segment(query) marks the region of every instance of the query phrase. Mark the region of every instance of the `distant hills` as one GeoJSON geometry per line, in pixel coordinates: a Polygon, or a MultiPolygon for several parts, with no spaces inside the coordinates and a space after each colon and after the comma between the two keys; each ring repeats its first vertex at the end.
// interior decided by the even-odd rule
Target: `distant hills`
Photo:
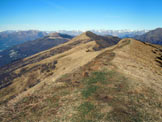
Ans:
{"type": "MultiPolygon", "coordinates": [[[[7,64],[15,60],[16,60],[32,55],[41,51],[46,50],[52,47],[63,43],[67,41],[73,37],[74,36],[79,35],[77,38],[81,36],[79,34],[83,35],[81,31],[64,31],[66,30],[59,31],[54,33],[45,31],[30,30],[28,31],[6,31],[0,32],[0,66],[7,64]],[[62,33],[57,33],[60,32],[62,33]]],[[[162,44],[162,28],[157,28],[157,29],[149,31],[145,30],[138,31],[122,30],[92,30],[92,32],[89,31],[83,34],[90,35],[98,34],[97,38],[101,38],[97,40],[105,40],[103,41],[97,41],[97,43],[102,45],[102,47],[106,47],[117,43],[120,39],[120,38],[124,38],[131,37],[141,41],[150,43],[155,44],[162,44]],[[104,41],[108,39],[108,46],[106,41],[104,41]],[[105,38],[108,37],[107,39],[105,38]]],[[[100,47],[94,47],[97,49],[100,47]]]]}
{"type": "MultiPolygon", "coordinates": [[[[65,31],[63,30],[58,32],[62,32],[60,33],[55,33],[39,31],[30,30],[28,31],[8,31],[0,32],[0,66],[10,63],[13,61],[27,57],[37,53],[48,49],[58,45],[66,42],[74,37],[74,36],[71,35],[77,35],[82,32],[80,31],[65,31]]],[[[120,37],[122,38],[131,37],[141,41],[150,43],[155,44],[162,44],[162,28],[158,28],[156,29],[148,32],[145,30],[139,31],[119,30],[114,30],[116,31],[110,30],[100,30],[96,31],[96,30],[84,32],[75,38],[80,38],[84,40],[88,38],[90,40],[96,40],[97,45],[93,49],[99,50],[100,48],[104,48],[118,43],[120,41],[120,37]]]]}
{"type": "Polygon", "coordinates": [[[0,52],[0,66],[2,66],[6,64],[11,63],[13,61],[24,58],[28,56],[30,56],[41,51],[43,51],[58,45],[64,43],[73,38],[73,37],[66,34],[54,33],[53,33],[49,34],[49,35],[42,38],[31,41],[28,41],[22,44],[17,45],[7,49],[0,52]]]}
{"type": "MultiPolygon", "coordinates": [[[[77,30],[71,31],[62,30],[58,31],[43,31],[33,30],[30,30],[26,31],[6,31],[0,32],[0,51],[4,50],[5,49],[9,48],[15,45],[24,43],[25,42],[33,40],[40,38],[41,38],[48,35],[50,33],[61,33],[70,35],[75,36],[79,35],[84,32],[82,31],[77,30]]],[[[91,30],[91,32],[92,32],[99,35],[108,35],[117,36],[121,38],[129,37],[133,37],[137,35],[141,35],[147,32],[147,30],[136,31],[124,30],[91,30]]]]}
{"type": "MultiPolygon", "coordinates": [[[[141,35],[149,31],[147,30],[134,30],[136,31],[128,30],[89,30],[92,32],[98,35],[108,35],[117,36],[121,38],[132,37],[136,36],[137,35],[141,35]]],[[[69,35],[73,35],[76,36],[81,34],[82,33],[84,32],[82,31],[76,30],[70,31],[62,30],[57,32],[62,33],[64,33],[69,35]]]]}
{"type": "Polygon", "coordinates": [[[6,31],[0,32],[0,50],[3,50],[9,47],[19,44],[23,43],[27,41],[33,40],[44,37],[45,36],[49,34],[47,32],[32,30],[28,30],[30,31],[6,31]]]}
{"type": "Polygon", "coordinates": [[[94,50],[98,50],[117,44],[120,40],[120,38],[111,36],[100,36],[93,33],[89,31],[86,32],[76,37],[71,36],[66,34],[55,33],[51,33],[43,38],[31,41],[26,42],[22,44],[14,46],[1,52],[0,53],[0,67],[23,58],[27,57],[40,52],[59,45],[64,43],[70,40],[70,41],[66,46],[62,46],[57,49],[52,50],[48,53],[47,53],[40,58],[41,60],[55,54],[66,51],[81,43],[84,43],[94,41],[96,42],[96,44],[93,48],[94,50]]]}
{"type": "MultiPolygon", "coordinates": [[[[41,38],[48,35],[48,33],[53,33],[57,32],[58,33],[62,33],[74,36],[80,35],[80,34],[84,32],[79,30],[68,31],[64,30],[56,31],[43,31],[33,30],[30,30],[26,31],[6,31],[0,32],[0,51],[8,48],[18,44],[21,44],[27,41],[34,40],[40,38],[41,38]]],[[[136,35],[141,35],[147,32],[147,30],[134,31],[128,30],[89,30],[92,32],[99,35],[108,35],[117,36],[121,38],[128,37],[134,37],[136,35]]]]}
{"type": "Polygon", "coordinates": [[[142,35],[136,36],[134,38],[141,41],[150,43],[154,44],[158,44],[162,45],[162,28],[157,28],[157,29],[150,31],[142,35]]]}

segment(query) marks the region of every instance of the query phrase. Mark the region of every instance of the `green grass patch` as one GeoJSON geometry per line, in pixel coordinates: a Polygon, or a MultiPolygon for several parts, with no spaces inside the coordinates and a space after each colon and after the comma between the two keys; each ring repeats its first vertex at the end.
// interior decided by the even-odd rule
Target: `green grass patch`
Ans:
{"type": "Polygon", "coordinates": [[[86,101],[84,102],[77,108],[78,112],[76,115],[74,115],[71,121],[74,122],[97,122],[97,119],[99,119],[103,117],[99,112],[98,114],[98,111],[96,107],[97,107],[97,106],[93,104],[93,103],[89,101],[86,101]]]}
{"type": "Polygon", "coordinates": [[[97,89],[99,89],[99,86],[97,86],[98,82],[100,84],[106,84],[107,82],[107,78],[106,77],[107,73],[105,72],[99,71],[101,72],[93,72],[89,78],[85,79],[84,78],[83,84],[84,82],[84,87],[82,91],[82,96],[85,98],[87,98],[91,96],[96,93],[97,89]]]}
{"type": "Polygon", "coordinates": [[[82,95],[83,97],[87,98],[96,92],[98,88],[98,86],[87,86],[84,90],[83,88],[82,95]]]}
{"type": "Polygon", "coordinates": [[[91,73],[91,74],[88,78],[84,79],[83,80],[82,85],[82,89],[81,94],[83,98],[83,102],[78,108],[78,113],[75,117],[75,122],[96,122],[100,121],[125,122],[137,122],[157,120],[157,116],[153,115],[152,111],[147,111],[147,105],[151,106],[154,108],[160,104],[154,104],[154,100],[151,100],[150,96],[154,96],[155,95],[151,95],[152,91],[148,89],[149,90],[141,93],[141,94],[137,93],[137,94],[132,92],[130,95],[129,91],[133,91],[132,87],[133,88],[135,88],[135,85],[132,86],[132,79],[129,79],[125,77],[120,73],[113,71],[109,71],[103,70],[105,71],[99,71],[91,73]],[[146,97],[147,99],[144,98],[146,97]]]}
{"type": "Polygon", "coordinates": [[[89,113],[95,109],[95,107],[92,103],[88,102],[85,102],[81,104],[78,108],[79,111],[84,118],[88,113],[89,113]]]}
{"type": "Polygon", "coordinates": [[[107,78],[106,79],[107,74],[108,73],[103,71],[99,71],[97,72],[93,72],[90,77],[89,77],[86,79],[84,79],[84,84],[87,85],[91,85],[97,83],[106,84],[107,78]]]}

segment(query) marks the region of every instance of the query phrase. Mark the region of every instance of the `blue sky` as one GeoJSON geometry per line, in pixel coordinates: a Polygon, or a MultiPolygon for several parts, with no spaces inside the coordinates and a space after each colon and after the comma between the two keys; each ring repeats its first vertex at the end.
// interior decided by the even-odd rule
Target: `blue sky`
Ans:
{"type": "Polygon", "coordinates": [[[0,0],[0,31],[7,30],[26,30],[30,29],[43,30],[80,30],[103,29],[111,29],[115,30],[126,29],[136,30],[147,29],[154,29],[158,27],[162,27],[162,0],[0,0]]]}

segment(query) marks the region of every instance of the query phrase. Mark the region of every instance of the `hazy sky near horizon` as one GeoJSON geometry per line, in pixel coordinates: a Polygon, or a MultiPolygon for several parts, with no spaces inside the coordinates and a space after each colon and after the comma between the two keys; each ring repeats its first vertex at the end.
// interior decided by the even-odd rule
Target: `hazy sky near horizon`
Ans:
{"type": "Polygon", "coordinates": [[[27,29],[45,30],[49,31],[56,30],[80,30],[103,29],[107,30],[111,29],[115,30],[128,29],[134,30],[149,29],[153,29],[158,27],[162,27],[162,0],[0,0],[0,31],[9,30],[29,30],[27,29]]]}

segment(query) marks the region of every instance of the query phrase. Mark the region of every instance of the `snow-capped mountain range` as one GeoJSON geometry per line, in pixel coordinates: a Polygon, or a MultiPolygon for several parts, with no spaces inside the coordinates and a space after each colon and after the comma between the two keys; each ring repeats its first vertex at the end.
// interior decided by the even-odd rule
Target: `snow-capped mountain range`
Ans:
{"type": "MultiPolygon", "coordinates": [[[[141,35],[149,31],[150,30],[129,30],[125,29],[127,30],[90,30],[90,31],[99,35],[108,35],[117,36],[121,38],[128,37],[133,37],[137,35],[141,35]]],[[[64,30],[60,30],[58,31],[54,31],[56,32],[63,33],[71,35],[76,36],[84,32],[85,31],[75,30],[70,31],[64,30]]]]}

